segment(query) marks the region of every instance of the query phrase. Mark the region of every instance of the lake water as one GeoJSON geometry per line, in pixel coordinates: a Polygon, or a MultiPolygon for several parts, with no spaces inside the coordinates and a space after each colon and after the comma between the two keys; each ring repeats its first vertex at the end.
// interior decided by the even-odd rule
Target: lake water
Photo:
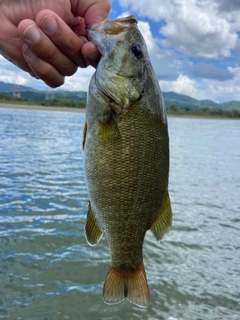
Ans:
{"type": "Polygon", "coordinates": [[[84,180],[83,165],[80,145],[84,114],[80,113],[0,109],[0,319],[23,320],[34,319],[107,320],[136,319],[153,320],[157,319],[172,320],[204,320],[208,319],[239,320],[240,314],[240,121],[173,118],[169,118],[169,130],[171,146],[170,194],[173,211],[173,226],[171,231],[159,244],[151,233],[147,233],[144,245],[144,258],[151,299],[149,309],[141,309],[125,301],[119,305],[111,306],[105,305],[101,297],[102,289],[109,263],[109,252],[105,236],[96,247],[89,247],[84,238],[84,225],[87,208],[88,197],[84,180]]]}

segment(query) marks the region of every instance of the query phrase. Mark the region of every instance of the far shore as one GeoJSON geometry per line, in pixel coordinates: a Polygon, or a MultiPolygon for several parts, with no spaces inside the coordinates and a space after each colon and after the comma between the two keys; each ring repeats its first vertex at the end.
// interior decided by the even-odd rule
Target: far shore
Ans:
{"type": "MultiPolygon", "coordinates": [[[[83,113],[87,112],[85,108],[74,108],[68,107],[50,106],[32,105],[16,104],[0,103],[0,108],[6,108],[22,110],[33,110],[48,111],[69,112],[83,113]]],[[[184,114],[167,114],[168,119],[169,118],[189,118],[196,119],[196,118],[201,119],[205,119],[226,120],[240,120],[239,118],[233,118],[221,116],[211,116],[207,115],[207,116],[202,115],[184,114]]]]}
{"type": "Polygon", "coordinates": [[[49,111],[53,111],[70,112],[85,113],[85,109],[78,108],[64,107],[50,106],[32,105],[16,104],[0,103],[0,108],[6,108],[22,110],[32,110],[49,111]]]}

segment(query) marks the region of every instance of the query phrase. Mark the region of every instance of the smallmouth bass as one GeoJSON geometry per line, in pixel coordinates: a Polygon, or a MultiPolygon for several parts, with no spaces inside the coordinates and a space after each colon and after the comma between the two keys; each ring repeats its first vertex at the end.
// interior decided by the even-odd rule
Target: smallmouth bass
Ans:
{"type": "Polygon", "coordinates": [[[88,27],[88,38],[96,44],[102,56],[90,83],[87,102],[86,117],[83,133],[83,146],[85,175],[90,200],[85,227],[86,239],[91,246],[98,243],[105,231],[109,245],[111,261],[103,289],[103,298],[106,303],[111,304],[118,303],[125,299],[141,307],[147,307],[149,303],[149,291],[143,262],[142,251],[143,243],[146,231],[151,230],[158,241],[171,228],[172,214],[168,190],[169,162],[169,143],[167,121],[164,103],[157,79],[150,61],[145,42],[137,26],[137,19],[133,16],[111,20],[106,20],[102,22],[88,27]]]}

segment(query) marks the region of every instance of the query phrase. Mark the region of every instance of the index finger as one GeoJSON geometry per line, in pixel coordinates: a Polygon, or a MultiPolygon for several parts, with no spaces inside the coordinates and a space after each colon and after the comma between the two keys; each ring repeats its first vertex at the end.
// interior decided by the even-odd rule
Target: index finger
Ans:
{"type": "MultiPolygon", "coordinates": [[[[63,54],[73,61],[82,68],[86,67],[86,63],[81,54],[81,48],[83,44],[87,41],[84,37],[80,37],[76,35],[68,25],[56,14],[50,10],[42,10],[37,16],[36,20],[38,25],[44,32],[52,41],[63,54]]],[[[80,19],[79,24],[84,25],[84,19],[80,19]]]]}

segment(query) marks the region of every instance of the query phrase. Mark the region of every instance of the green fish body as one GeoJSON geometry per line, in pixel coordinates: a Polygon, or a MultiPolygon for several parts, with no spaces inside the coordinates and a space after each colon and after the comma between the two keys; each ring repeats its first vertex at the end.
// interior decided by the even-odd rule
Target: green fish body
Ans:
{"type": "Polygon", "coordinates": [[[101,59],[90,83],[87,104],[85,125],[83,135],[84,165],[87,185],[90,199],[85,229],[86,239],[91,246],[98,243],[103,233],[106,233],[110,249],[111,262],[103,289],[103,297],[105,302],[109,304],[119,303],[126,298],[132,303],[142,307],[147,307],[149,300],[149,292],[143,263],[142,250],[144,238],[147,230],[151,230],[158,241],[170,229],[172,217],[170,201],[168,193],[169,159],[169,143],[167,123],[164,103],[157,79],[150,61],[144,40],[137,26],[137,19],[133,16],[112,20],[106,20],[101,23],[89,27],[88,33],[90,38],[97,46],[102,55],[101,59]]]}

